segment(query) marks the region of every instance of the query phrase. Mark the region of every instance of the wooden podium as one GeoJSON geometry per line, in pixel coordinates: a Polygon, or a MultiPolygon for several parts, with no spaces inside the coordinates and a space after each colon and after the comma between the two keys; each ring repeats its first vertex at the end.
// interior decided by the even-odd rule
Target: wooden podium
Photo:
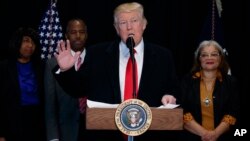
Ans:
{"type": "MultiPolygon", "coordinates": [[[[156,108],[150,108],[152,112],[152,120],[151,125],[148,130],[182,130],[183,128],[183,109],[181,108],[170,109],[156,108]]],[[[115,116],[116,108],[87,108],[86,119],[86,129],[89,130],[118,130],[118,129],[115,122],[115,116]]]]}

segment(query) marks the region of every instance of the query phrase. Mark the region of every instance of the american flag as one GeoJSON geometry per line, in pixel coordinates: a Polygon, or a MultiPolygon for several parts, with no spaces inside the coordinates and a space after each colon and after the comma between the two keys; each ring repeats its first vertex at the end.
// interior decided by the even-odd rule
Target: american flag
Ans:
{"type": "Polygon", "coordinates": [[[57,44],[57,42],[63,39],[62,28],[59,18],[59,15],[57,10],[56,3],[51,1],[43,17],[39,26],[39,34],[41,46],[41,59],[44,60],[51,58],[56,50],[57,44]]]}

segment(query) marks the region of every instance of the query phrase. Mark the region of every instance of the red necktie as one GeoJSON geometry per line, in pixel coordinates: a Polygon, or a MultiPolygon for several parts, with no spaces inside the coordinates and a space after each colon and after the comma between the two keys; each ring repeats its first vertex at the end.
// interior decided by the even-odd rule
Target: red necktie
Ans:
{"type": "Polygon", "coordinates": [[[81,114],[85,113],[86,109],[86,104],[87,106],[86,100],[87,102],[87,97],[81,97],[83,98],[79,98],[79,109],[81,114]]]}
{"type": "MultiPolygon", "coordinates": [[[[83,98],[79,98],[79,109],[81,114],[85,113],[86,107],[86,105],[87,97],[81,97],[83,98]]],[[[80,56],[77,61],[77,62],[76,66],[77,64],[76,71],[77,69],[77,72],[82,64],[82,60],[81,62],[82,58],[80,56]]]]}
{"type": "Polygon", "coordinates": [[[81,61],[82,59],[80,56],[77,61],[76,68],[77,72],[78,71],[82,63],[81,61]]]}
{"type": "MultiPolygon", "coordinates": [[[[124,100],[130,99],[133,98],[133,72],[132,68],[133,70],[132,63],[132,58],[130,57],[128,61],[126,69],[125,82],[124,96],[124,100]]],[[[137,83],[138,81],[137,66],[136,59],[135,61],[135,69],[136,83],[135,81],[136,85],[136,94],[137,92],[138,87],[137,83]]]]}

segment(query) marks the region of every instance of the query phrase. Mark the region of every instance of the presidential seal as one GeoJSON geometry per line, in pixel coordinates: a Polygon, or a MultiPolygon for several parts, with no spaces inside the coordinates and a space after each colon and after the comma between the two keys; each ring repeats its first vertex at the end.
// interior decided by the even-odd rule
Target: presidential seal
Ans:
{"type": "Polygon", "coordinates": [[[128,99],[120,104],[117,109],[115,115],[115,122],[119,130],[123,133],[130,136],[137,136],[142,134],[147,131],[148,128],[150,127],[152,119],[152,115],[150,107],[144,102],[138,99],[128,99]]]}

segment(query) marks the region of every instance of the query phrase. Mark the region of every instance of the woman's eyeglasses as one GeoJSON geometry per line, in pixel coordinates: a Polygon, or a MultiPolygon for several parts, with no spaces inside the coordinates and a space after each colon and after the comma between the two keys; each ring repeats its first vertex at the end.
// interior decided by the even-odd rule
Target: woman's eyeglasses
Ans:
{"type": "Polygon", "coordinates": [[[200,56],[202,58],[210,58],[208,57],[212,58],[216,58],[221,55],[217,52],[214,53],[209,53],[211,54],[207,53],[201,53],[200,56]]]}

